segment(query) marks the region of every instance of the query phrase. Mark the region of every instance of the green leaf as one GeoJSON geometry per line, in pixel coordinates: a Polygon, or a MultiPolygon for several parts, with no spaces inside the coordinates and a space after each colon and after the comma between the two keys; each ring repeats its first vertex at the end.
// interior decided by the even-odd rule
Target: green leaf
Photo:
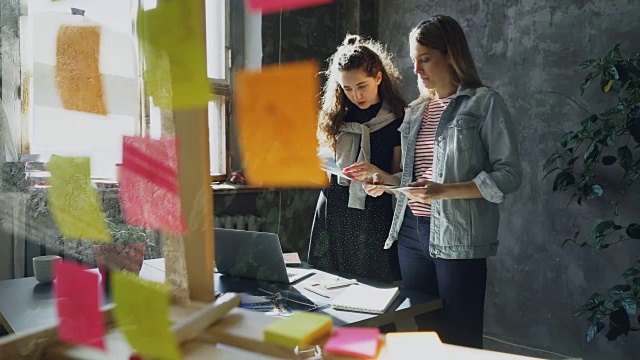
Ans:
{"type": "Polygon", "coordinates": [[[614,156],[609,155],[603,157],[602,160],[603,165],[608,166],[613,165],[617,160],[618,159],[614,156]]]}
{"type": "Polygon", "coordinates": [[[614,340],[621,335],[627,336],[631,328],[629,316],[624,310],[619,309],[610,313],[609,322],[609,330],[606,335],[607,339],[610,341],[614,340]]]}
{"type": "Polygon", "coordinates": [[[574,314],[574,317],[577,317],[582,315],[589,311],[589,306],[585,305],[583,305],[579,308],[578,308],[574,314]]]}
{"type": "Polygon", "coordinates": [[[593,293],[587,300],[586,306],[587,305],[590,307],[592,307],[598,304],[601,300],[601,295],[598,293],[593,293]]]}
{"type": "Polygon", "coordinates": [[[632,181],[640,172],[640,159],[633,163],[628,169],[623,176],[623,179],[627,181],[632,181]]]}
{"type": "Polygon", "coordinates": [[[601,251],[600,250],[605,248],[609,246],[605,246],[604,242],[606,238],[605,236],[596,236],[596,240],[592,245],[592,253],[595,254],[596,254],[601,251]]]}
{"type": "Polygon", "coordinates": [[[574,164],[578,158],[579,157],[573,157],[567,162],[567,166],[573,166],[574,164]]]}
{"type": "Polygon", "coordinates": [[[626,294],[620,299],[622,300],[622,304],[624,308],[627,312],[628,314],[632,315],[636,313],[637,305],[637,303],[634,297],[630,294],[626,294]]]}
{"type": "Polygon", "coordinates": [[[553,191],[561,191],[565,190],[568,186],[575,184],[575,177],[569,172],[565,170],[562,171],[556,175],[553,186],[553,191]]]}
{"type": "Polygon", "coordinates": [[[586,338],[587,342],[590,342],[595,336],[598,333],[604,328],[604,323],[600,321],[596,323],[591,325],[588,330],[587,333],[586,338]]]}
{"type": "Polygon", "coordinates": [[[612,77],[617,80],[619,79],[619,75],[617,70],[614,65],[610,65],[607,69],[607,73],[612,77]]]}
{"type": "Polygon", "coordinates": [[[584,159],[590,159],[597,156],[598,152],[597,153],[598,147],[596,142],[592,142],[591,144],[586,151],[584,155],[584,159]]]}
{"type": "Polygon", "coordinates": [[[585,61],[584,61],[577,66],[578,71],[579,70],[583,70],[586,69],[590,67],[597,62],[596,61],[595,59],[590,59],[585,61]]]}
{"type": "Polygon", "coordinates": [[[607,55],[607,59],[612,60],[618,60],[622,59],[622,56],[619,49],[620,43],[616,43],[613,48],[607,55]]]}
{"type": "Polygon", "coordinates": [[[542,180],[544,181],[545,178],[549,175],[557,170],[561,169],[558,167],[556,167],[550,170],[544,175],[542,180]]]}
{"type": "Polygon", "coordinates": [[[617,158],[619,159],[621,167],[625,170],[629,170],[633,163],[633,156],[631,151],[626,145],[619,148],[618,147],[617,154],[617,158]]]}
{"type": "Polygon", "coordinates": [[[627,227],[626,232],[627,236],[631,237],[629,238],[640,239],[640,224],[634,223],[632,223],[627,227]]]}
{"type": "Polygon", "coordinates": [[[616,285],[611,288],[608,293],[610,297],[617,297],[627,292],[632,288],[630,287],[632,286],[624,284],[626,285],[616,285]]]}
{"type": "Polygon", "coordinates": [[[603,190],[602,186],[595,184],[591,185],[588,191],[585,195],[586,199],[593,199],[599,197],[603,195],[603,190]]]}
{"type": "Polygon", "coordinates": [[[593,224],[589,232],[589,237],[596,237],[602,234],[606,231],[612,228],[615,224],[616,223],[612,220],[605,220],[597,219],[593,224]]]}
{"type": "Polygon", "coordinates": [[[583,82],[581,83],[580,88],[580,94],[583,95],[585,90],[589,86],[593,79],[595,79],[598,74],[599,76],[600,71],[596,71],[596,72],[589,73],[583,82]]]}
{"type": "Polygon", "coordinates": [[[545,160],[543,167],[543,170],[545,170],[554,165],[559,158],[561,157],[560,153],[556,152],[555,152],[545,160]]]}
{"type": "Polygon", "coordinates": [[[615,311],[615,308],[612,302],[608,301],[605,301],[602,307],[602,309],[608,312],[612,312],[615,311]]]}
{"type": "Polygon", "coordinates": [[[624,280],[628,280],[632,278],[640,275],[640,266],[632,266],[623,272],[622,277],[624,280]]]}
{"type": "Polygon", "coordinates": [[[602,112],[602,116],[608,116],[621,113],[625,111],[626,109],[625,105],[622,103],[618,103],[617,105],[611,108],[610,108],[603,113],[602,112]]]}

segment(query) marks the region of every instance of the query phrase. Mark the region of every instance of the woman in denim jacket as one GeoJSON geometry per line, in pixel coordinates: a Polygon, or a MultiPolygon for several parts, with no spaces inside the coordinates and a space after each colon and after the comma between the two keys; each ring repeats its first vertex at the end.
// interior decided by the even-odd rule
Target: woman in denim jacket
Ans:
{"type": "MultiPolygon", "coordinates": [[[[401,273],[405,287],[436,295],[443,299],[443,308],[437,320],[428,315],[416,318],[419,329],[435,329],[446,343],[482,348],[484,300],[487,274],[486,258],[496,254],[499,217],[498,206],[506,194],[516,191],[520,186],[522,174],[514,125],[504,100],[497,92],[481,84],[462,27],[449,16],[435,16],[415,27],[410,34],[411,55],[422,96],[408,107],[401,127],[402,173],[377,173],[368,182],[400,185],[392,225],[385,249],[397,240],[401,273]]],[[[376,185],[363,185],[370,196],[380,196],[386,190],[376,185]]]]}

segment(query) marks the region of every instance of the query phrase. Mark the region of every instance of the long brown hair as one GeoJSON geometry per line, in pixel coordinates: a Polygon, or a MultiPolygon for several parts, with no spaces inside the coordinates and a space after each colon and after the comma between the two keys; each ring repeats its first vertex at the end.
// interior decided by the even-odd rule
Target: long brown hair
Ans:
{"type": "Polygon", "coordinates": [[[393,61],[393,57],[379,42],[356,35],[347,35],[345,39],[334,54],[328,59],[329,63],[328,70],[324,73],[327,79],[322,92],[321,108],[319,112],[319,122],[318,133],[321,146],[328,146],[335,152],[337,136],[346,114],[354,105],[347,97],[339,83],[338,79],[340,71],[362,69],[370,77],[376,77],[379,71],[382,75],[382,79],[378,87],[379,96],[389,105],[391,111],[399,117],[403,116],[406,102],[400,90],[401,76],[393,61]]]}
{"type": "MultiPolygon", "coordinates": [[[[439,51],[445,56],[449,55],[453,69],[452,74],[453,80],[455,84],[471,88],[476,88],[484,86],[477,72],[476,67],[463,30],[457,21],[449,16],[441,15],[436,15],[427,20],[423,21],[411,30],[409,37],[409,42],[414,41],[423,46],[439,51]]],[[[421,93],[425,94],[426,90],[419,78],[418,80],[419,87],[421,93]]]]}

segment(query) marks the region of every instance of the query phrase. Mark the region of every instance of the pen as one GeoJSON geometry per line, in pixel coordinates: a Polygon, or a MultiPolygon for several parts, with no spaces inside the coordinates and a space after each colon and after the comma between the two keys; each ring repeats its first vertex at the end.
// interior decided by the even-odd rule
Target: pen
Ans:
{"type": "Polygon", "coordinates": [[[307,290],[324,297],[329,298],[331,297],[325,291],[320,288],[321,284],[319,283],[312,283],[310,284],[305,284],[304,287],[307,290]]]}

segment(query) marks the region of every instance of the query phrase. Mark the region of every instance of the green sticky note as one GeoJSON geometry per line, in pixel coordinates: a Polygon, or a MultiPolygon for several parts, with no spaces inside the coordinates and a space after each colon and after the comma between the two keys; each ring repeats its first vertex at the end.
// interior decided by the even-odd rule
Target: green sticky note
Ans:
{"type": "Polygon", "coordinates": [[[82,239],[94,241],[111,242],[112,238],[108,231],[98,193],[91,185],[90,174],[90,159],[86,157],[64,157],[53,155],[50,160],[48,167],[51,174],[49,181],[48,201],[54,219],[62,235],[68,239],[82,239]]]}
{"type": "Polygon", "coordinates": [[[159,1],[156,8],[144,11],[141,7],[138,13],[137,20],[137,33],[143,48],[145,67],[143,75],[146,88],[153,98],[154,104],[164,109],[172,109],[176,110],[202,108],[207,106],[209,99],[209,81],[207,77],[205,42],[204,0],[164,0],[159,1]]]}
{"type": "Polygon", "coordinates": [[[170,292],[165,284],[143,280],[134,275],[122,272],[113,273],[111,292],[115,305],[115,318],[118,326],[124,334],[132,348],[141,356],[156,359],[181,359],[182,355],[179,349],[174,335],[170,330],[171,325],[169,320],[170,292]]]}

